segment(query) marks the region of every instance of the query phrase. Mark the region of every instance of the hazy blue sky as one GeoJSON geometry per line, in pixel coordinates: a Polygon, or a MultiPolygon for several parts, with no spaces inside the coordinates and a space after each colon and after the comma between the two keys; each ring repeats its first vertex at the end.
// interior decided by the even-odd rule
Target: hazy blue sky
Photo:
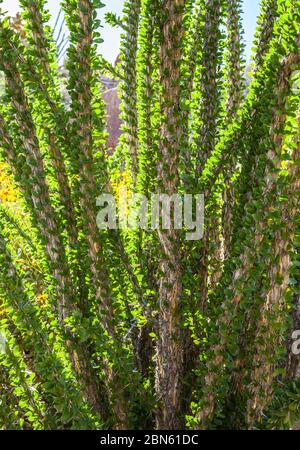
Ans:
{"type": "MultiPolygon", "coordinates": [[[[257,16],[259,12],[259,8],[260,0],[244,0],[244,22],[246,50],[247,59],[250,58],[253,36],[255,29],[257,16]]],[[[105,58],[112,62],[114,61],[118,53],[120,33],[117,29],[110,27],[103,23],[104,27],[102,31],[102,36],[104,40],[104,44],[101,45],[101,50],[105,58]]],[[[102,0],[107,6],[100,10],[100,18],[103,17],[104,13],[108,11],[112,11],[121,14],[122,10],[123,0],[102,0]]],[[[18,9],[18,0],[3,0],[4,9],[8,11],[10,15],[14,15],[18,9]]],[[[48,6],[54,19],[58,13],[60,0],[48,0],[48,6]]]]}

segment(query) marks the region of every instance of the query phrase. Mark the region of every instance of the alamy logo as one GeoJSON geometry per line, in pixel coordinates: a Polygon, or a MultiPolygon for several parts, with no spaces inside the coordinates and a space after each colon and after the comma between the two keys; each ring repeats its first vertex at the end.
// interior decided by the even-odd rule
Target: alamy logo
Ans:
{"type": "Polygon", "coordinates": [[[292,334],[292,340],[294,341],[292,345],[292,353],[295,355],[299,355],[300,353],[300,330],[295,330],[292,334]]]}
{"type": "Polygon", "coordinates": [[[166,194],[152,194],[149,200],[144,194],[129,194],[127,188],[123,187],[119,193],[119,197],[117,200],[113,194],[102,194],[97,199],[97,205],[101,208],[97,216],[97,225],[100,230],[107,229],[142,229],[148,231],[155,230],[182,229],[186,230],[186,241],[199,240],[203,238],[204,222],[204,194],[198,194],[194,195],[190,194],[174,194],[170,196],[166,194]]]}
{"type": "Polygon", "coordinates": [[[5,353],[6,343],[6,338],[4,332],[0,330],[0,353],[5,353]]]}

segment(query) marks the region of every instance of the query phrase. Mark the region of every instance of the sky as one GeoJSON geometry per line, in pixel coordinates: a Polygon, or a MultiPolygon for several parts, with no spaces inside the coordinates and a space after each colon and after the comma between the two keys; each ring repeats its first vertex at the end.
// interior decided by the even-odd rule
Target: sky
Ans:
{"type": "MultiPolygon", "coordinates": [[[[244,12],[243,17],[245,35],[244,36],[246,47],[245,51],[247,60],[250,60],[253,36],[255,31],[257,17],[259,13],[259,8],[260,0],[243,0],[243,8],[244,12]]],[[[107,60],[111,62],[114,62],[118,54],[120,38],[120,30],[113,28],[103,22],[102,37],[104,42],[100,47],[100,51],[107,60]]],[[[107,6],[99,11],[99,19],[103,18],[106,12],[111,11],[121,16],[124,0],[102,0],[107,6]]],[[[15,15],[19,8],[18,0],[3,0],[3,4],[2,8],[7,11],[8,11],[9,15],[15,15]]],[[[48,0],[48,7],[51,13],[52,19],[51,19],[53,26],[59,10],[60,0],[48,0]]]]}

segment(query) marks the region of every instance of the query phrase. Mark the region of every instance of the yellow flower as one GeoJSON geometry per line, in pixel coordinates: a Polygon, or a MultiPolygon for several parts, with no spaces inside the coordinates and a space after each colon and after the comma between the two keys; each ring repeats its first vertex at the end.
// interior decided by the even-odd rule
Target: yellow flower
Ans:
{"type": "Polygon", "coordinates": [[[8,309],[3,307],[2,305],[0,308],[0,318],[2,315],[2,317],[7,315],[8,311],[8,309]]]}
{"type": "Polygon", "coordinates": [[[11,179],[8,173],[8,167],[5,163],[0,163],[0,201],[1,201],[6,204],[7,203],[14,203],[16,202],[18,198],[18,194],[16,190],[13,186],[11,179]]]}
{"type": "Polygon", "coordinates": [[[0,198],[3,203],[15,203],[17,200],[17,196],[14,190],[10,188],[3,188],[5,189],[0,189],[0,198]]]}
{"type": "Polygon", "coordinates": [[[111,184],[115,195],[116,201],[120,209],[127,213],[128,213],[128,202],[132,196],[131,183],[131,179],[130,172],[127,170],[122,173],[119,172],[115,174],[115,180],[111,184]]]}

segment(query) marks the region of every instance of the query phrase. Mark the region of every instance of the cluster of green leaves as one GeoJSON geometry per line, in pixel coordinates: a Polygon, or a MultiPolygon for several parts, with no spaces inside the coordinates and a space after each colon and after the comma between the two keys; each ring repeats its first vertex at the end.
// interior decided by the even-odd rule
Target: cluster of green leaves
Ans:
{"type": "Polygon", "coordinates": [[[240,0],[127,0],[122,18],[107,14],[106,22],[123,30],[118,66],[112,67],[98,52],[101,25],[96,12],[105,5],[99,0],[66,0],[61,3],[69,31],[69,45],[66,59],[68,104],[64,104],[55,47],[45,0],[21,0],[23,30],[20,34],[2,14],[0,26],[0,69],[6,82],[0,108],[0,161],[8,172],[5,179],[14,195],[0,196],[0,328],[7,345],[0,355],[0,429],[124,428],[288,428],[299,416],[299,386],[295,378],[299,364],[296,356],[290,356],[286,343],[298,320],[299,282],[299,94],[294,88],[295,75],[300,69],[300,0],[263,0],[255,40],[252,82],[246,94],[244,84],[244,65],[240,0]],[[205,229],[202,241],[185,241],[185,230],[148,231],[141,229],[98,230],[96,197],[105,192],[120,197],[124,188],[129,193],[205,194],[205,229]],[[109,72],[120,80],[122,135],[115,153],[106,148],[105,112],[100,76],[109,72]]]}

